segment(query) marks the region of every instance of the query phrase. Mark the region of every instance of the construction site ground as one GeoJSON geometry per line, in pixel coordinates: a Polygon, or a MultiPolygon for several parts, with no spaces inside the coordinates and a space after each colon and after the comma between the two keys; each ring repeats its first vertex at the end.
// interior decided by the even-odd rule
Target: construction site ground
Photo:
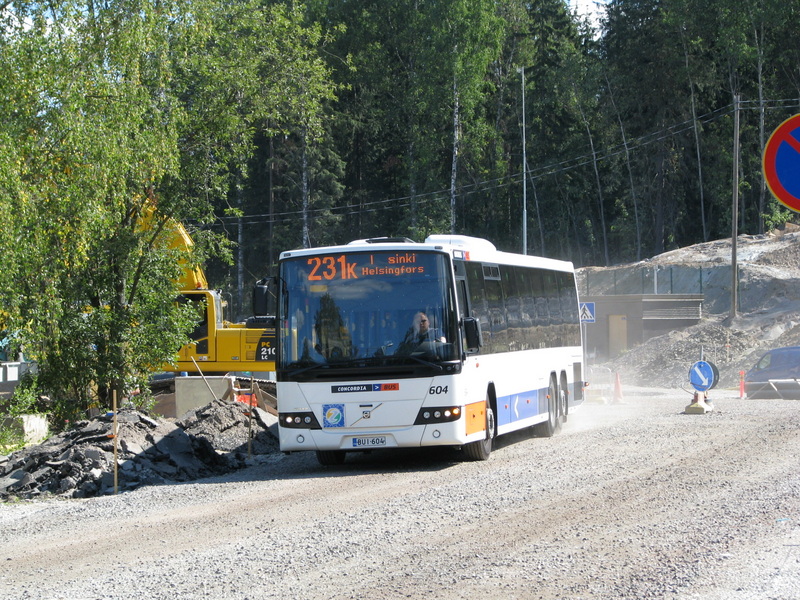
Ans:
{"type": "Polygon", "coordinates": [[[454,449],[377,452],[349,457],[342,467],[324,468],[310,454],[265,454],[241,470],[191,482],[148,485],[126,493],[76,500],[51,499],[8,503],[0,507],[0,597],[26,599],[142,599],[207,598],[224,599],[465,598],[612,599],[794,600],[800,596],[800,434],[800,404],[796,401],[749,401],[727,390],[713,395],[714,411],[701,415],[683,414],[691,398],[679,390],[627,388],[617,403],[584,405],[554,438],[536,438],[526,431],[500,440],[488,462],[464,462],[454,449]]]}

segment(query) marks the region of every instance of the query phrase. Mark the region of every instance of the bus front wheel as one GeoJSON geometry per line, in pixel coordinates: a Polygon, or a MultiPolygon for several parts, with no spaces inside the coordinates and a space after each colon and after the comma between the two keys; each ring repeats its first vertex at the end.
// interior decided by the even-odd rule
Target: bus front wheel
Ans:
{"type": "Polygon", "coordinates": [[[319,463],[324,466],[336,466],[344,464],[346,452],[342,451],[327,451],[317,450],[316,455],[319,463]]]}
{"type": "Polygon", "coordinates": [[[495,416],[491,405],[487,400],[486,405],[486,434],[484,439],[476,442],[472,442],[464,445],[463,450],[465,454],[470,460],[479,461],[487,461],[491,453],[496,430],[495,416]]]}

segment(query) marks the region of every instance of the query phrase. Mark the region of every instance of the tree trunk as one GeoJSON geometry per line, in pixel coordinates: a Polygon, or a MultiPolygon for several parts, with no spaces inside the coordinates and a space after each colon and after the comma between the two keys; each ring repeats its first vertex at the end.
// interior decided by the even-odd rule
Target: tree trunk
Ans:
{"type": "Polygon", "coordinates": [[[456,190],[458,159],[460,140],[460,117],[459,94],[457,81],[454,73],[453,90],[453,136],[452,155],[450,185],[450,234],[456,234],[456,190]]]}
{"type": "MultiPolygon", "coordinates": [[[[759,146],[762,150],[766,146],[765,113],[764,84],[763,80],[764,62],[764,25],[762,20],[759,26],[754,26],[754,36],[757,49],[757,78],[759,110],[759,146]]],[[[766,181],[762,175],[760,182],[757,224],[758,222],[758,233],[762,235],[765,231],[764,217],[766,210],[766,181]]]]}
{"type": "Polygon", "coordinates": [[[705,210],[704,191],[704,184],[702,166],[700,141],[699,126],[697,116],[696,101],[693,81],[689,67],[689,52],[681,31],[681,38],[683,43],[685,64],[690,91],[690,100],[692,115],[693,129],[695,141],[698,177],[701,222],[704,242],[708,241],[709,237],[705,210]]]}
{"type": "MultiPolygon", "coordinates": [[[[237,232],[236,267],[237,279],[236,302],[235,306],[230,308],[232,313],[228,318],[234,317],[235,320],[239,320],[238,317],[244,314],[244,284],[245,262],[245,247],[244,224],[243,218],[240,215],[237,219],[237,232]]],[[[237,172],[235,178],[235,190],[236,206],[241,211],[244,203],[241,177],[241,173],[237,172]]]]}
{"type": "Polygon", "coordinates": [[[273,265],[275,261],[274,246],[274,234],[273,230],[274,226],[274,179],[274,136],[270,136],[269,141],[269,157],[268,180],[268,223],[267,227],[268,243],[268,252],[267,257],[269,266],[273,265]]]}
{"type": "Polygon", "coordinates": [[[534,205],[539,232],[540,242],[540,250],[539,254],[542,256],[546,256],[546,251],[543,221],[541,215],[538,198],[538,194],[534,179],[530,174],[526,163],[525,168],[526,175],[527,173],[530,178],[531,185],[534,201],[534,205]]]}
{"type": "Polygon", "coordinates": [[[657,158],[657,167],[655,177],[655,190],[653,206],[654,218],[654,224],[653,255],[657,255],[664,252],[665,224],[666,220],[665,215],[666,182],[665,159],[665,149],[657,158]]]}
{"type": "Polygon", "coordinates": [[[412,231],[416,232],[418,224],[418,213],[417,198],[416,177],[415,154],[415,145],[413,139],[410,139],[407,148],[408,156],[409,172],[410,186],[409,184],[410,208],[411,212],[410,221],[412,231]]]}
{"type": "Polygon", "coordinates": [[[304,131],[302,142],[302,164],[301,183],[302,205],[302,242],[303,248],[311,248],[310,233],[310,196],[308,167],[307,136],[304,131]]]}
{"type": "Polygon", "coordinates": [[[610,260],[604,210],[604,200],[599,172],[597,156],[589,123],[581,106],[576,93],[576,100],[580,113],[582,119],[584,123],[589,141],[592,158],[592,162],[596,181],[600,220],[601,234],[603,245],[604,258],[606,266],[610,265],[610,260]]]}
{"type": "Polygon", "coordinates": [[[634,185],[633,174],[630,158],[630,153],[623,122],[620,114],[617,108],[610,82],[606,74],[606,81],[611,102],[619,123],[623,145],[625,152],[626,165],[628,174],[629,185],[634,212],[634,217],[636,236],[636,261],[641,260],[642,247],[641,236],[641,226],[638,208],[638,201],[634,185]]]}

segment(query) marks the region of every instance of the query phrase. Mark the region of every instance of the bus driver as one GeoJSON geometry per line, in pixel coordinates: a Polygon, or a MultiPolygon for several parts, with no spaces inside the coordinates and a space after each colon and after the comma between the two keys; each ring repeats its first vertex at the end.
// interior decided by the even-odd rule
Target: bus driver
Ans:
{"type": "Polygon", "coordinates": [[[408,354],[417,349],[423,344],[427,342],[446,342],[445,337],[436,329],[430,328],[430,322],[425,312],[420,311],[415,314],[412,320],[412,324],[405,336],[404,340],[398,347],[397,354],[408,354]]]}

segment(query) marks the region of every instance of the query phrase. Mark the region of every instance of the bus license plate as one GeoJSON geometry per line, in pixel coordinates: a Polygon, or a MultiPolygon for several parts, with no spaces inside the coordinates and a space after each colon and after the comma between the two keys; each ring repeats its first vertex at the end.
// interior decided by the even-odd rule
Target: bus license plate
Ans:
{"type": "Polygon", "coordinates": [[[367,437],[361,437],[353,438],[352,443],[353,448],[365,448],[386,446],[387,440],[386,436],[371,436],[367,437]]]}

